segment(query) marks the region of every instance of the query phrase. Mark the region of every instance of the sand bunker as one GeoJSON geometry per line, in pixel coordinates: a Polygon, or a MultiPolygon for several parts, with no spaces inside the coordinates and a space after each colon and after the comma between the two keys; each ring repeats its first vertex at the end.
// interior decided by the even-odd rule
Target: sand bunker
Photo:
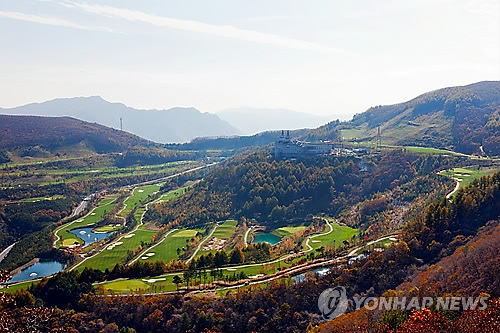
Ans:
{"type": "Polygon", "coordinates": [[[397,241],[397,238],[392,237],[388,239],[391,241],[397,241]]]}
{"type": "Polygon", "coordinates": [[[163,278],[158,278],[156,279],[143,279],[144,282],[150,283],[154,283],[160,281],[164,281],[167,279],[163,278]]]}
{"type": "Polygon", "coordinates": [[[130,234],[125,236],[122,238],[126,238],[127,239],[132,237],[136,235],[134,234],[130,234]]]}
{"type": "Polygon", "coordinates": [[[312,240],[312,243],[321,243],[321,241],[317,240],[312,240]]]}
{"type": "Polygon", "coordinates": [[[156,254],[152,252],[150,253],[145,254],[145,256],[150,257],[155,255],[156,254]]]}
{"type": "Polygon", "coordinates": [[[140,193],[144,192],[144,190],[138,190],[139,194],[140,193]]]}
{"type": "Polygon", "coordinates": [[[236,269],[231,268],[227,268],[227,271],[236,271],[236,269]]]}
{"type": "Polygon", "coordinates": [[[123,244],[123,242],[118,242],[114,243],[114,246],[118,246],[123,244]]]}
{"type": "Polygon", "coordinates": [[[96,214],[97,213],[92,213],[89,215],[95,216],[96,214]]]}
{"type": "Polygon", "coordinates": [[[143,256],[145,257],[141,257],[142,260],[146,260],[150,257],[143,256]]]}

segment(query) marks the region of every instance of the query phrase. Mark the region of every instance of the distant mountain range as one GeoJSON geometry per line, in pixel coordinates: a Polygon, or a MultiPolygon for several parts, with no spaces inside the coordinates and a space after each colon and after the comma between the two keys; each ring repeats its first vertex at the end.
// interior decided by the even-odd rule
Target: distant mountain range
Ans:
{"type": "Polygon", "coordinates": [[[81,97],[56,99],[41,103],[35,103],[8,109],[0,109],[0,113],[15,115],[62,116],[68,116],[82,120],[96,123],[117,129],[120,129],[120,118],[122,118],[124,130],[152,141],[163,143],[186,142],[198,137],[211,136],[227,136],[240,134],[240,132],[229,124],[221,119],[216,115],[208,113],[203,113],[194,108],[173,108],[166,110],[141,110],[132,108],[120,103],[111,103],[99,97],[81,97]]]}
{"type": "Polygon", "coordinates": [[[237,108],[221,111],[215,114],[239,130],[244,135],[251,135],[266,131],[287,129],[288,130],[311,128],[315,128],[329,121],[339,118],[338,116],[319,116],[311,114],[284,109],[250,108],[237,108]]]}
{"type": "Polygon", "coordinates": [[[345,122],[331,122],[309,132],[304,138],[309,140],[332,139],[340,139],[361,144],[374,144],[380,127],[382,145],[410,145],[449,149],[469,154],[476,153],[480,154],[484,151],[488,155],[500,155],[500,81],[485,81],[468,85],[440,89],[423,94],[407,102],[385,106],[376,106],[360,114],[355,115],[351,121],[345,122]]]}

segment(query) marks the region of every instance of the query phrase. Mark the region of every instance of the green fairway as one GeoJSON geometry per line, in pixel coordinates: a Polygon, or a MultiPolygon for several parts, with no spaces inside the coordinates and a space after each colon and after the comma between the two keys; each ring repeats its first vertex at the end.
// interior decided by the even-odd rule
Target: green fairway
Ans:
{"type": "Polygon", "coordinates": [[[215,237],[221,239],[229,239],[234,233],[236,228],[237,222],[236,220],[226,220],[226,221],[218,226],[213,235],[213,237],[215,237]]]}
{"type": "Polygon", "coordinates": [[[141,246],[141,243],[150,243],[154,232],[143,230],[135,230],[133,232],[121,237],[117,240],[106,246],[104,250],[98,254],[90,258],[77,267],[78,270],[83,270],[84,267],[90,267],[104,271],[107,268],[112,269],[116,263],[124,263],[128,255],[128,251],[134,250],[141,246]]]}
{"type": "Polygon", "coordinates": [[[102,233],[115,231],[120,229],[124,226],[120,225],[121,226],[113,225],[107,225],[99,227],[98,227],[92,230],[95,232],[99,232],[102,233]]]}
{"type": "Polygon", "coordinates": [[[186,186],[170,191],[164,194],[156,201],[154,202],[165,202],[182,195],[188,192],[190,188],[189,186],[186,186]]]}
{"type": "Polygon", "coordinates": [[[175,237],[184,237],[191,238],[195,236],[196,236],[197,232],[198,232],[197,230],[189,229],[185,229],[183,230],[179,230],[175,235],[175,237]]]}
{"type": "Polygon", "coordinates": [[[38,281],[28,281],[17,283],[6,288],[0,289],[0,293],[3,292],[9,292],[9,293],[13,292],[17,290],[23,289],[27,289],[33,284],[37,284],[39,283],[39,279],[38,281]]]}
{"type": "Polygon", "coordinates": [[[67,246],[85,243],[81,239],[74,234],[69,232],[70,230],[95,224],[96,223],[102,220],[104,216],[111,211],[113,207],[112,205],[116,199],[117,195],[110,195],[101,200],[95,209],[94,209],[88,214],[84,217],[76,220],[70,223],[64,225],[55,230],[55,234],[61,238],[56,242],[56,247],[67,246]]]}
{"type": "Polygon", "coordinates": [[[467,155],[448,150],[440,149],[426,147],[406,146],[402,146],[401,148],[411,152],[426,154],[443,154],[452,155],[463,156],[467,156],[467,155]]]}
{"type": "Polygon", "coordinates": [[[154,184],[152,185],[147,185],[134,188],[130,197],[124,202],[125,206],[123,210],[118,214],[123,217],[126,217],[135,207],[139,206],[144,203],[150,199],[152,195],[160,189],[160,184],[154,184]]]}
{"type": "MultiPolygon", "coordinates": [[[[0,175],[17,180],[25,178],[27,184],[35,184],[40,185],[53,184],[61,182],[70,183],[82,181],[87,179],[96,178],[108,179],[120,177],[130,177],[144,175],[153,175],[157,174],[158,178],[196,166],[198,163],[194,161],[182,161],[172,162],[154,165],[119,168],[112,165],[112,159],[102,157],[88,164],[93,166],[68,168],[64,163],[62,167],[46,168],[44,163],[31,163],[12,164],[11,167],[22,166],[31,166],[30,170],[10,169],[5,169],[0,170],[0,175]],[[31,175],[36,175],[36,178],[27,178],[25,177],[31,175]]],[[[63,162],[63,159],[50,161],[53,163],[63,162]]],[[[77,158],[84,160],[86,158],[77,158]]]]}
{"type": "MultiPolygon", "coordinates": [[[[358,234],[358,229],[354,229],[347,226],[342,226],[336,223],[331,223],[333,230],[331,233],[313,238],[309,241],[309,244],[314,250],[323,246],[333,247],[335,245],[336,249],[343,246],[343,241],[346,240],[350,242],[353,236],[358,234]]],[[[325,229],[324,233],[330,230],[328,226],[325,229]]]]}
{"type": "Polygon", "coordinates": [[[25,202],[36,202],[50,200],[61,199],[66,197],[63,195],[53,195],[55,196],[47,197],[39,197],[29,198],[22,200],[25,202]]]}
{"type": "MultiPolygon", "coordinates": [[[[115,293],[125,294],[136,293],[143,293],[158,292],[173,291],[177,289],[176,285],[172,282],[173,276],[164,276],[166,277],[147,278],[137,279],[123,280],[104,283],[96,286],[97,287],[101,285],[105,290],[105,294],[110,294],[109,290],[111,290],[115,293]]],[[[182,278],[182,272],[178,275],[182,278]]]]}
{"type": "Polygon", "coordinates": [[[281,227],[276,229],[272,231],[272,233],[281,238],[283,237],[287,237],[299,231],[302,231],[306,229],[306,226],[301,225],[299,226],[291,226],[281,227]]]}
{"type": "Polygon", "coordinates": [[[178,258],[178,256],[183,254],[186,246],[189,240],[193,238],[198,232],[197,230],[189,229],[184,229],[175,231],[168,235],[166,239],[161,242],[161,243],[150,250],[143,254],[139,260],[144,261],[153,261],[162,260],[167,263],[174,259],[178,258]],[[177,253],[177,249],[179,249],[179,254],[177,253]]]}
{"type": "MultiPolygon", "coordinates": [[[[454,179],[459,182],[459,187],[463,187],[467,186],[477,179],[487,175],[492,174],[497,171],[498,171],[498,167],[484,167],[480,168],[455,168],[446,170],[440,172],[440,174],[454,179]]],[[[455,191],[452,196],[453,196],[457,193],[455,191]]]]}

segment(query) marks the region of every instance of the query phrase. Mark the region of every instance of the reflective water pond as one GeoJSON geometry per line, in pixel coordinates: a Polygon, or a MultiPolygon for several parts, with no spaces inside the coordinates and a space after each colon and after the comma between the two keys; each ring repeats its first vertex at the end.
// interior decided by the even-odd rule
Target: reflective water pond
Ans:
{"type": "Polygon", "coordinates": [[[8,282],[16,282],[28,280],[47,276],[51,275],[63,270],[65,268],[65,264],[58,261],[52,260],[47,261],[41,261],[34,264],[26,268],[17,274],[12,277],[8,282]]]}
{"type": "Polygon", "coordinates": [[[270,233],[261,232],[257,232],[254,234],[254,238],[252,243],[257,243],[266,242],[270,244],[270,245],[274,245],[278,243],[281,239],[281,238],[275,235],[270,233]]]}
{"type": "Polygon", "coordinates": [[[82,246],[87,246],[97,241],[107,238],[110,234],[111,236],[111,232],[108,232],[98,233],[91,231],[96,227],[94,226],[88,226],[70,230],[69,232],[74,234],[84,241],[84,245],[82,246]]]}

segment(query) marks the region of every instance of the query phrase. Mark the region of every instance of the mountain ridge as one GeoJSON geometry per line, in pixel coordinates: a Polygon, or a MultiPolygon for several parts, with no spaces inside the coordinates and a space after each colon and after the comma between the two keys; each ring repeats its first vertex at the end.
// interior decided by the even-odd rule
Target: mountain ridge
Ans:
{"type": "Polygon", "coordinates": [[[310,131],[305,138],[310,140],[321,139],[335,139],[358,144],[371,145],[375,143],[379,127],[383,145],[410,145],[449,149],[469,154],[483,154],[483,149],[487,154],[500,155],[500,81],[483,81],[463,86],[448,87],[431,91],[420,95],[406,102],[390,105],[372,107],[362,113],[354,115],[353,119],[347,122],[334,121],[310,131]]]}
{"type": "Polygon", "coordinates": [[[200,136],[214,136],[235,135],[240,133],[235,128],[215,115],[206,112],[202,112],[193,107],[177,107],[164,110],[145,110],[132,108],[122,103],[109,102],[99,96],[60,98],[38,103],[32,103],[13,108],[0,108],[0,113],[18,115],[53,116],[67,116],[90,122],[96,122],[102,125],[118,129],[120,128],[120,119],[123,119],[123,129],[149,140],[162,143],[186,142],[200,136]]]}

